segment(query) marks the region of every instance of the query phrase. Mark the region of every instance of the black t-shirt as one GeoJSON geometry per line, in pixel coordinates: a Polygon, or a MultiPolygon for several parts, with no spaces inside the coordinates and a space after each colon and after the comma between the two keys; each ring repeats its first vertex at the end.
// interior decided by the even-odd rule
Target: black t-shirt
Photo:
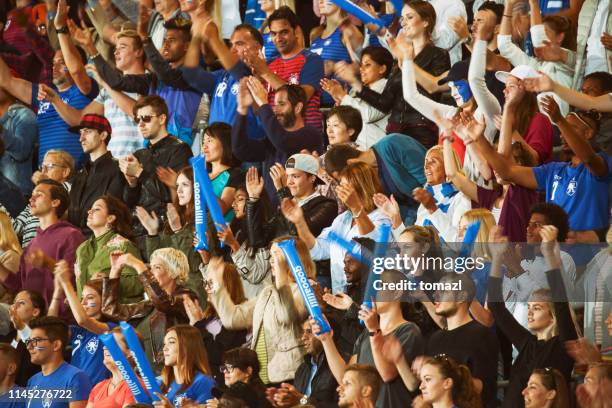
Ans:
{"type": "MultiPolygon", "coordinates": [[[[383,383],[376,404],[376,408],[385,408],[406,407],[410,406],[412,399],[411,393],[404,384],[399,374],[392,382],[383,383]]],[[[413,322],[405,322],[389,335],[394,335],[399,341],[402,346],[406,361],[410,364],[415,357],[423,354],[424,346],[424,342],[419,328],[413,322]]],[[[353,354],[357,354],[357,363],[375,366],[371,348],[370,337],[367,329],[365,329],[355,343],[353,354]]]]}
{"type": "Polygon", "coordinates": [[[483,382],[482,400],[485,407],[495,407],[497,366],[499,345],[493,329],[488,328],[473,320],[453,330],[440,330],[432,334],[426,346],[426,355],[433,356],[440,354],[445,354],[453,359],[459,364],[464,364],[470,369],[472,376],[483,382]]]}

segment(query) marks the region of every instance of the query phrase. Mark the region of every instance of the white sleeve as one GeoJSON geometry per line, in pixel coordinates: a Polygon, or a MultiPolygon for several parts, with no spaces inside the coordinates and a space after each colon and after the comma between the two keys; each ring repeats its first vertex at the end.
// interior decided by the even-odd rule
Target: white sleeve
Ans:
{"type": "Polygon", "coordinates": [[[471,201],[462,193],[458,193],[453,199],[448,209],[447,213],[445,213],[439,209],[432,214],[429,215],[429,219],[438,231],[440,236],[447,242],[452,242],[456,241],[458,227],[461,218],[465,212],[471,209],[471,201]]]}
{"type": "Polygon", "coordinates": [[[477,105],[484,114],[486,121],[492,122],[495,115],[501,114],[502,110],[497,98],[491,93],[487,87],[485,79],[486,69],[487,42],[483,40],[477,40],[474,45],[468,73],[468,79],[471,90],[476,101],[477,105]]]}
{"type": "MultiPolygon", "coordinates": [[[[359,99],[348,94],[343,97],[341,101],[341,105],[350,106],[356,109],[360,112],[362,119],[364,123],[371,123],[376,122],[385,117],[386,114],[376,109],[370,105],[359,99]]],[[[373,89],[374,90],[380,93],[380,91],[373,89]]]]}
{"type": "Polygon", "coordinates": [[[533,47],[535,48],[539,47],[543,45],[545,40],[550,41],[545,32],[544,26],[543,24],[540,24],[530,27],[530,31],[532,39],[533,47]]]}
{"type": "Polygon", "coordinates": [[[456,113],[456,108],[448,105],[438,103],[421,94],[418,90],[416,84],[416,79],[414,67],[414,62],[411,60],[403,60],[402,69],[402,80],[403,94],[405,101],[411,105],[416,110],[431,121],[434,121],[434,111],[438,111],[443,117],[451,117],[456,113]]]}
{"type": "Polygon", "coordinates": [[[444,9],[444,12],[437,17],[437,22],[433,34],[433,39],[437,47],[445,49],[449,51],[456,45],[458,44],[460,40],[456,33],[451,29],[447,21],[449,17],[458,16],[463,17],[467,22],[467,12],[464,3],[462,2],[452,2],[455,4],[444,9]]]}
{"type": "Polygon", "coordinates": [[[523,65],[527,65],[532,67],[538,69],[539,65],[536,59],[530,57],[522,50],[515,44],[511,41],[511,35],[498,35],[497,38],[500,55],[509,60],[513,66],[523,65]]]}

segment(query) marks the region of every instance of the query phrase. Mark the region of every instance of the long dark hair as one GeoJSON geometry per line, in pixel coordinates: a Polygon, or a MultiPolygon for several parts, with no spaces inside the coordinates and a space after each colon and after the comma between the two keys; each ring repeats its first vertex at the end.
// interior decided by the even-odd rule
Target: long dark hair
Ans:
{"type": "Polygon", "coordinates": [[[535,114],[539,112],[538,100],[537,99],[537,94],[533,92],[528,92],[526,91],[520,103],[516,108],[514,114],[515,119],[516,129],[521,136],[526,136],[528,130],[531,122],[535,114]]]}
{"type": "Polygon", "coordinates": [[[221,164],[227,166],[232,167],[236,167],[237,161],[234,157],[232,152],[231,137],[231,126],[225,123],[221,122],[214,122],[204,130],[204,134],[210,137],[216,139],[221,143],[223,151],[221,159],[221,164]]]}
{"type": "Polygon", "coordinates": [[[177,210],[179,214],[181,225],[192,224],[195,222],[195,212],[193,190],[194,179],[192,167],[186,165],[178,174],[179,176],[182,175],[188,179],[191,183],[192,187],[192,196],[189,202],[185,205],[180,205],[176,196],[173,199],[173,204],[177,210]]]}
{"type": "Polygon", "coordinates": [[[115,215],[115,220],[110,223],[110,229],[116,233],[129,240],[133,240],[133,235],[131,219],[131,215],[128,207],[120,200],[113,196],[107,195],[102,195],[99,199],[103,200],[106,205],[108,215],[115,215]]]}
{"type": "Polygon", "coordinates": [[[469,368],[467,366],[458,364],[451,358],[445,355],[438,355],[433,358],[427,359],[422,365],[428,364],[437,367],[442,377],[452,379],[453,383],[451,393],[454,405],[463,408],[479,408],[482,406],[480,397],[474,386],[469,368]]]}
{"type": "Polygon", "coordinates": [[[532,375],[537,375],[539,376],[543,386],[548,390],[554,390],[556,393],[555,397],[552,403],[552,408],[569,408],[569,393],[567,384],[564,376],[556,369],[548,367],[548,368],[533,369],[532,375]]]}

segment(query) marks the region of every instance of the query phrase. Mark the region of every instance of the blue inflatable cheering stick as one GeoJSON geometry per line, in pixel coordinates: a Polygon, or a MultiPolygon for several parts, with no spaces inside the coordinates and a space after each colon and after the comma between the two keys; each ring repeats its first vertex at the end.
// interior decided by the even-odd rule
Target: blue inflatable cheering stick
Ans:
{"type": "Polygon", "coordinates": [[[137,403],[147,404],[151,404],[151,400],[149,396],[142,386],[123,352],[118,345],[112,333],[105,333],[98,336],[112,357],[114,362],[135,399],[137,403]]]}
{"type": "MultiPolygon", "coordinates": [[[[391,232],[391,225],[385,222],[380,225],[379,230],[379,234],[374,251],[374,259],[379,258],[384,258],[386,253],[388,243],[391,232]]],[[[374,273],[371,271],[369,272],[365,290],[363,304],[369,309],[373,308],[372,299],[376,299],[377,293],[376,289],[374,289],[374,273]]]]}
{"type": "Polygon", "coordinates": [[[193,193],[194,197],[195,229],[197,243],[195,247],[196,250],[209,250],[206,233],[207,228],[206,217],[206,205],[202,190],[201,176],[202,171],[207,174],[205,163],[191,159],[191,163],[193,170],[194,178],[193,193]]]}
{"type": "MultiPolygon", "coordinates": [[[[225,220],[216,196],[213,191],[212,183],[206,169],[204,156],[197,156],[189,159],[194,171],[194,193],[196,188],[196,179],[197,181],[198,187],[204,198],[206,207],[207,207],[217,231],[218,232],[227,227],[225,220]]],[[[221,240],[220,244],[222,248],[224,244],[221,240]]],[[[206,221],[204,217],[204,224],[206,227],[206,221]]]]}
{"type": "Polygon", "coordinates": [[[125,322],[120,322],[120,326],[127,344],[131,351],[139,371],[147,389],[155,402],[160,399],[153,393],[162,393],[157,383],[155,375],[151,367],[139,340],[132,326],[125,322]]]}
{"type": "Polygon", "coordinates": [[[463,257],[464,258],[470,255],[472,251],[473,244],[475,241],[477,236],[480,229],[481,224],[480,219],[469,224],[465,232],[463,242],[459,253],[459,257],[463,257]]]}
{"type": "Polygon", "coordinates": [[[385,23],[380,18],[373,16],[361,8],[350,0],[332,0],[332,2],[342,9],[351,14],[360,20],[365,24],[374,24],[381,28],[385,27],[385,23]]]}
{"type": "Polygon", "coordinates": [[[295,242],[293,238],[279,242],[277,245],[283,252],[297,284],[304,303],[309,313],[317,323],[321,329],[320,334],[326,333],[331,331],[330,326],[324,318],[321,309],[303,266],[300,260],[295,247],[295,242]]]}

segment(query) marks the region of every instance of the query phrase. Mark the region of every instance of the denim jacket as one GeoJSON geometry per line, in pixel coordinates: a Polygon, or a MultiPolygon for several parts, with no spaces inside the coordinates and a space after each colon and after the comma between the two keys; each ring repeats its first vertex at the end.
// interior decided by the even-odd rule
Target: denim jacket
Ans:
{"type": "Polygon", "coordinates": [[[7,111],[0,119],[0,126],[3,128],[0,134],[4,142],[6,151],[0,161],[0,172],[14,184],[18,186],[21,192],[26,196],[30,195],[33,187],[31,182],[32,172],[32,156],[34,144],[38,137],[38,131],[37,118],[33,111],[21,104],[15,103],[9,107],[7,111]]]}

